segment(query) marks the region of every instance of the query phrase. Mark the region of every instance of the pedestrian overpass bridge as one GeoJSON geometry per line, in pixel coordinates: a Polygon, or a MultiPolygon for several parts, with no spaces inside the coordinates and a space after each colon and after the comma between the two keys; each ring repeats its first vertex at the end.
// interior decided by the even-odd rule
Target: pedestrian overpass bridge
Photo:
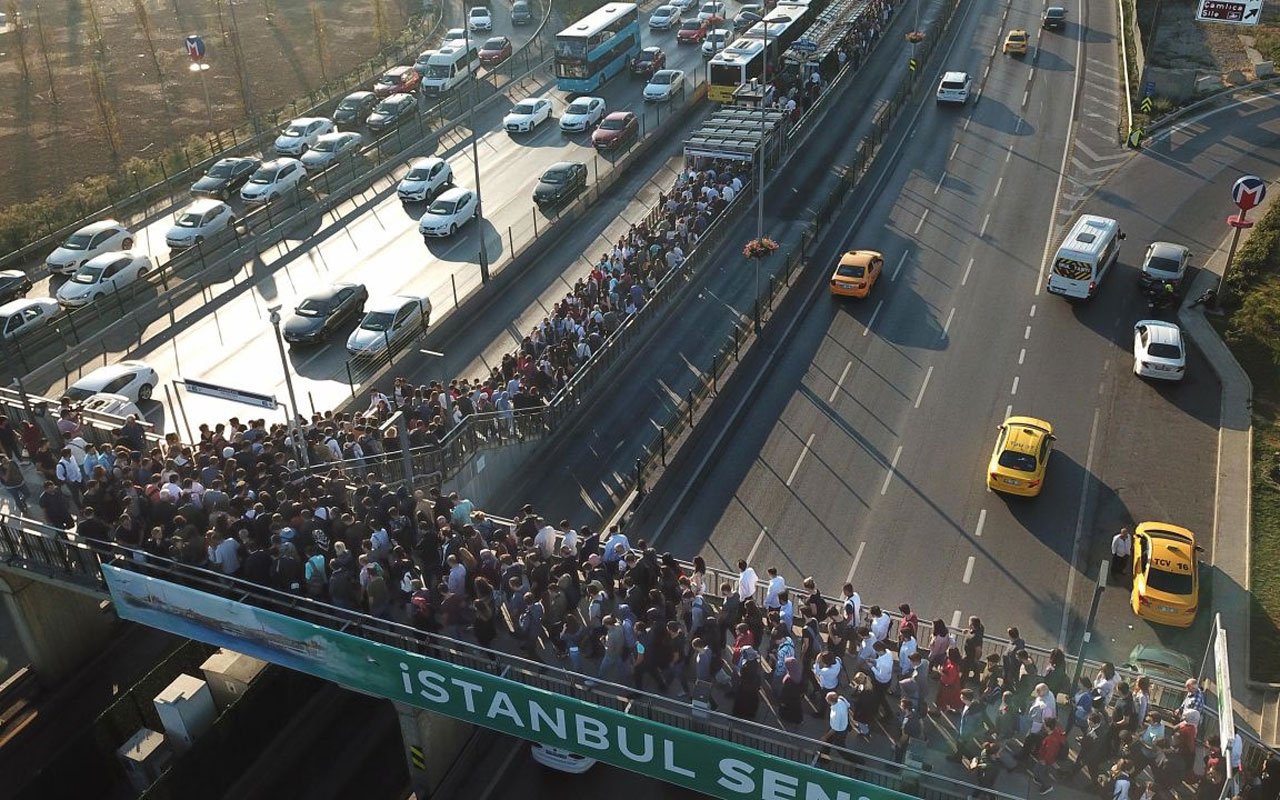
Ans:
{"type": "MultiPolygon", "coordinates": [[[[975,792],[958,767],[940,758],[909,757],[904,765],[862,749],[824,756],[817,738],[826,728],[825,715],[792,731],[715,712],[689,701],[602,682],[509,652],[439,635],[114,546],[71,541],[64,532],[30,521],[0,518],[0,577],[35,581],[111,601],[118,617],[258,658],[412,708],[574,752],[714,797],[801,800],[892,800],[905,797],[960,800],[975,792]]],[[[1182,687],[1161,682],[1154,703],[1177,706],[1182,687]]],[[[1030,783],[1021,779],[1011,793],[987,791],[991,797],[1015,799],[1031,793],[1030,783]]]]}

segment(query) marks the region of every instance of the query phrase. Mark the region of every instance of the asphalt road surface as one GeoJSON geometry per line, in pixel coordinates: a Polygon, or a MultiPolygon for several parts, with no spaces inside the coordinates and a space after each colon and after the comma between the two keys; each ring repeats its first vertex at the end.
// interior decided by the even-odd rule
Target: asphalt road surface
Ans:
{"type": "MultiPolygon", "coordinates": [[[[563,135],[555,122],[568,102],[549,79],[506,92],[514,100],[543,95],[553,97],[555,117],[528,135],[510,135],[500,129],[507,107],[501,106],[477,115],[477,129],[483,132],[478,147],[485,221],[464,226],[455,236],[424,243],[415,225],[424,208],[402,205],[392,192],[367,193],[326,219],[323,229],[299,232],[294,239],[262,255],[261,261],[244,265],[233,278],[222,279],[179,309],[176,320],[161,319],[150,326],[141,340],[113,353],[113,358],[144,358],[159,371],[162,385],[180,378],[194,378],[285,398],[285,385],[265,309],[281,302],[287,311],[301,297],[332,281],[364,282],[373,297],[401,294],[430,297],[436,319],[453,307],[455,294],[460,298],[479,284],[480,228],[490,262],[497,265],[535,229],[549,225],[548,216],[532,206],[532,189],[544,168],[559,160],[579,160],[602,172],[609,168],[609,159],[595,157],[587,134],[563,135]]],[[[290,350],[295,387],[302,410],[333,408],[350,397],[343,343],[353,323],[337,333],[328,345],[290,350]]],[[[620,75],[600,91],[610,110],[644,110],[646,126],[667,125],[671,111],[641,102],[642,82],[620,75]]],[[[659,44],[668,52],[668,67],[686,69],[691,88],[703,78],[699,47],[675,47],[674,32],[649,32],[643,13],[644,45],[659,44]]],[[[190,424],[262,413],[223,401],[186,395],[183,402],[190,424]]],[[[469,139],[458,137],[440,143],[461,187],[475,184],[469,139]]],[[[28,384],[28,390],[57,392],[65,381],[47,386],[28,384]]],[[[173,420],[173,409],[165,410],[164,420],[173,420]]]]}

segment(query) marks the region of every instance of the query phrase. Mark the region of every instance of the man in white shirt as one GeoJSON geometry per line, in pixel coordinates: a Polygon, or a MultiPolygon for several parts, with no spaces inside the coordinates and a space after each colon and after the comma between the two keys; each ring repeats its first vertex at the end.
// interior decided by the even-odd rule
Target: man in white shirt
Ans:
{"type": "Polygon", "coordinates": [[[577,531],[571,528],[567,519],[561,521],[559,527],[562,538],[561,546],[568,549],[571,555],[576,555],[578,551],[579,539],[577,531]]]}
{"type": "Polygon", "coordinates": [[[892,620],[889,615],[884,613],[878,605],[873,605],[870,610],[869,626],[872,634],[873,640],[877,642],[883,641],[887,639],[892,620]]]}
{"type": "Polygon", "coordinates": [[[539,519],[540,527],[534,539],[534,544],[543,559],[550,559],[555,552],[555,529],[547,523],[544,519],[539,519]]]}
{"type": "Polygon", "coordinates": [[[769,576],[764,603],[766,610],[779,610],[781,606],[779,596],[786,589],[785,580],[779,575],[776,567],[769,567],[766,572],[769,576]]]}
{"type": "Polygon", "coordinates": [[[83,505],[83,486],[84,476],[78,462],[73,458],[71,447],[63,447],[60,459],[55,466],[55,475],[61,485],[66,487],[77,507],[83,505]]]}
{"type": "Polygon", "coordinates": [[[465,591],[466,585],[466,570],[465,566],[461,564],[455,555],[450,555],[447,559],[447,564],[449,568],[446,581],[449,592],[461,595],[465,591]]]}
{"type": "Polygon", "coordinates": [[[861,617],[861,599],[859,594],[854,589],[851,583],[846,583],[843,588],[844,608],[845,619],[856,627],[861,617]]]}
{"type": "Polygon", "coordinates": [[[876,656],[871,667],[872,683],[877,699],[877,708],[883,710],[887,716],[892,716],[895,710],[889,705],[888,692],[892,681],[894,668],[894,657],[883,641],[876,641],[874,645],[876,656]]]}
{"type": "Polygon", "coordinates": [[[748,565],[746,561],[741,559],[737,562],[740,573],[738,584],[738,593],[740,601],[744,601],[754,598],[758,579],[757,575],[754,569],[748,565]]]}
{"type": "Polygon", "coordinates": [[[908,631],[900,645],[898,653],[899,669],[899,675],[905,675],[910,671],[911,665],[909,660],[912,653],[916,652],[918,646],[913,633],[908,631]]]}
{"type": "Polygon", "coordinates": [[[823,692],[829,692],[837,689],[842,671],[842,663],[839,657],[828,651],[820,654],[814,662],[813,673],[818,684],[819,690],[823,692]]]}
{"type": "Polygon", "coordinates": [[[829,730],[822,735],[821,740],[842,748],[846,748],[850,722],[850,710],[848,701],[836,692],[832,691],[827,693],[826,700],[829,706],[829,730]]]}
{"type": "Polygon", "coordinates": [[[1125,527],[1113,538],[1111,546],[1112,559],[1111,572],[1116,582],[1123,586],[1129,584],[1130,560],[1132,552],[1132,539],[1129,528],[1125,527]]]}

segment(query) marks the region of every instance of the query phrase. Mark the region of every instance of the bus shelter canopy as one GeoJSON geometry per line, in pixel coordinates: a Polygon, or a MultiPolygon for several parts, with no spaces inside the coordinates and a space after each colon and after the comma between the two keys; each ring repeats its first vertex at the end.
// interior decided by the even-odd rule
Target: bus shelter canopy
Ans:
{"type": "Polygon", "coordinates": [[[718,110],[701,125],[684,143],[684,153],[687,164],[698,158],[725,159],[739,161],[753,161],[762,141],[766,144],[766,151],[774,151],[783,132],[781,124],[785,117],[785,112],[775,109],[761,110],[757,108],[727,106],[718,110]]]}

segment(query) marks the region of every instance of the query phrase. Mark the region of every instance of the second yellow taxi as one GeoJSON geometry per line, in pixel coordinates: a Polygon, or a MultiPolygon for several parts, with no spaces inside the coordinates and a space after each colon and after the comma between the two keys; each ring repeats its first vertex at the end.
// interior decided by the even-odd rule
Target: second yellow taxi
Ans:
{"type": "Polygon", "coordinates": [[[1163,522],[1144,522],[1137,525],[1133,539],[1133,578],[1131,606],[1135,614],[1151,622],[1176,627],[1188,627],[1194,621],[1198,605],[1198,560],[1194,534],[1189,529],[1163,522]]]}
{"type": "Polygon", "coordinates": [[[1015,29],[1009,31],[1003,45],[1003,54],[1025,55],[1028,51],[1029,36],[1027,30],[1015,29]]]}
{"type": "Polygon", "coordinates": [[[866,298],[883,271],[883,258],[881,253],[868,250],[851,250],[842,255],[831,277],[830,290],[833,295],[866,298]]]}
{"type": "Polygon", "coordinates": [[[987,487],[995,491],[1024,496],[1037,496],[1042,488],[1054,438],[1052,423],[1028,416],[1010,416],[999,426],[997,439],[988,468],[987,487]]]}

